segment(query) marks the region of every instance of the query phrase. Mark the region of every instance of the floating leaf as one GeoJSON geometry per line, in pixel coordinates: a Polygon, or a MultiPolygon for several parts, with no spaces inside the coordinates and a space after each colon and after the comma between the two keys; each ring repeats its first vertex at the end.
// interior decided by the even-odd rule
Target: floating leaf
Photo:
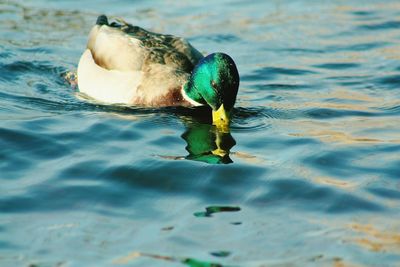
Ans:
{"type": "Polygon", "coordinates": [[[209,213],[205,212],[195,212],[194,215],[196,217],[211,217],[211,215],[209,213]]]}
{"type": "Polygon", "coordinates": [[[181,262],[191,267],[224,267],[221,264],[209,262],[205,262],[190,258],[186,258],[188,259],[185,259],[181,262]]]}
{"type": "Polygon", "coordinates": [[[123,265],[128,264],[133,260],[139,257],[147,257],[160,260],[174,262],[180,262],[191,267],[223,267],[223,265],[216,263],[202,261],[191,258],[182,258],[167,256],[159,255],[155,254],[145,253],[135,251],[133,252],[132,252],[126,256],[113,261],[114,264],[121,264],[123,265]]]}
{"type": "Polygon", "coordinates": [[[226,257],[230,255],[232,253],[228,251],[217,251],[215,252],[210,252],[210,254],[216,257],[226,257]]]}
{"type": "Polygon", "coordinates": [[[211,215],[215,213],[226,212],[236,212],[241,210],[241,208],[240,207],[222,206],[208,206],[210,207],[206,207],[206,211],[204,212],[196,212],[195,211],[194,216],[199,217],[211,217],[211,215]]]}
{"type": "Polygon", "coordinates": [[[168,227],[164,227],[160,230],[165,231],[170,231],[174,229],[174,226],[166,226],[168,227]]]}
{"type": "Polygon", "coordinates": [[[207,207],[206,210],[209,213],[226,212],[234,212],[242,210],[240,208],[240,207],[221,206],[209,206],[211,207],[207,207]]]}

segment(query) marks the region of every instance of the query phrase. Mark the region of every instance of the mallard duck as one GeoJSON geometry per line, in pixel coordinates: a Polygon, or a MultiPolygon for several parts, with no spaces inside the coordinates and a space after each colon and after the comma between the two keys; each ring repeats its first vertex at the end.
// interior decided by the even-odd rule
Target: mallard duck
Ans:
{"type": "Polygon", "coordinates": [[[79,91],[99,101],[107,103],[114,103],[152,107],[181,106],[189,107],[203,105],[208,105],[212,110],[213,121],[215,125],[229,125],[230,112],[235,103],[239,85],[239,76],[237,68],[232,58],[225,53],[213,53],[205,57],[186,40],[177,36],[154,33],[132,25],[122,20],[110,23],[104,14],[97,18],[96,24],[90,32],[87,47],[80,59],[77,72],[79,91]]]}

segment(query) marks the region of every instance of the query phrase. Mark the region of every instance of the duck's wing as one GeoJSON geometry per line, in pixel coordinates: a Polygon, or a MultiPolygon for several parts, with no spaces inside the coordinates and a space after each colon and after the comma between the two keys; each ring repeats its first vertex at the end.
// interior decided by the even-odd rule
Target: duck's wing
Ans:
{"type": "Polygon", "coordinates": [[[144,63],[149,64],[155,63],[167,65],[186,72],[191,72],[196,64],[204,57],[201,53],[191,45],[188,41],[183,38],[170,35],[159,34],[147,31],[135,26],[131,27],[128,26],[127,29],[130,33],[133,30],[142,35],[146,35],[141,38],[143,45],[150,51],[144,63]]]}
{"type": "Polygon", "coordinates": [[[166,65],[175,69],[189,73],[203,56],[200,52],[193,47],[189,42],[182,38],[171,35],[165,35],[151,32],[137,26],[134,26],[122,20],[116,22],[108,23],[107,17],[103,15],[98,18],[90,34],[87,47],[91,52],[95,61],[99,66],[109,70],[130,71],[142,71],[152,64],[157,64],[166,65]]]}
{"type": "Polygon", "coordinates": [[[118,28],[108,25],[106,16],[99,16],[96,24],[92,29],[89,35],[87,46],[88,50],[91,52],[93,59],[98,66],[107,70],[124,71],[140,71],[142,67],[147,51],[143,49],[143,45],[140,39],[128,35],[118,28]],[[101,20],[103,17],[106,19],[101,20]]]}
{"type": "Polygon", "coordinates": [[[130,71],[108,70],[98,65],[95,61],[90,49],[87,49],[82,55],[79,62],[77,71],[79,91],[99,101],[106,103],[113,103],[130,104],[132,99],[134,98],[137,93],[137,89],[141,82],[143,76],[141,71],[130,71]]]}

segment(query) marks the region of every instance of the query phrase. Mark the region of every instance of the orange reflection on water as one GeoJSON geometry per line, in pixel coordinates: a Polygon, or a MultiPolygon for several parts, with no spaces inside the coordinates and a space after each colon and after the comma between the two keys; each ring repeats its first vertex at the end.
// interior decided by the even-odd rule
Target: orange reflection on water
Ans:
{"type": "Polygon", "coordinates": [[[333,267],[361,267],[361,265],[350,263],[339,258],[335,258],[333,263],[333,267]]]}
{"type": "Polygon", "coordinates": [[[338,142],[347,144],[362,143],[368,142],[369,143],[376,143],[383,142],[383,140],[376,139],[372,138],[358,137],[354,137],[348,134],[342,132],[329,130],[324,130],[320,131],[316,130],[309,130],[311,131],[305,133],[289,134],[293,136],[298,136],[302,137],[306,136],[310,136],[319,138],[321,141],[326,142],[332,143],[333,142],[338,142]]]}
{"type": "Polygon", "coordinates": [[[390,130],[398,127],[399,120],[396,118],[388,116],[390,117],[349,117],[345,119],[335,120],[324,120],[318,121],[312,120],[298,120],[287,122],[281,122],[289,131],[288,135],[296,137],[309,137],[316,138],[325,143],[359,144],[388,143],[400,143],[399,137],[395,132],[390,130]],[[378,139],[376,132],[380,132],[378,139]]]}
{"type": "Polygon", "coordinates": [[[313,181],[318,183],[321,184],[330,185],[344,189],[348,189],[353,188],[359,186],[356,183],[344,180],[340,180],[329,177],[324,176],[322,177],[316,177],[313,181]]]}
{"type": "Polygon", "coordinates": [[[382,231],[376,228],[370,224],[363,224],[355,223],[348,226],[352,231],[360,233],[364,235],[364,236],[358,238],[352,239],[354,243],[367,249],[376,252],[383,252],[388,251],[393,252],[400,253],[400,232],[394,231],[382,231]]]}

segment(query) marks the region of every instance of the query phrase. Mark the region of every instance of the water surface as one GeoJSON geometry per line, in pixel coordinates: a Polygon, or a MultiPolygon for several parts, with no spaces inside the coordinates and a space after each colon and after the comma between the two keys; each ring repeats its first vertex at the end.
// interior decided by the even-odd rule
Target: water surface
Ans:
{"type": "Polygon", "coordinates": [[[177,1],[79,1],[0,1],[0,266],[248,266],[400,266],[400,260],[400,3],[396,1],[274,1],[251,3],[247,1],[220,1],[217,5],[198,0],[183,4],[177,1]],[[67,71],[74,70],[86,43],[87,34],[100,13],[118,17],[152,30],[186,37],[203,53],[222,51],[231,55],[237,63],[242,79],[230,133],[218,133],[205,118],[179,108],[154,109],[106,106],[80,99],[62,77],[67,71]],[[212,152],[219,148],[227,152],[224,156],[212,152]]]}

